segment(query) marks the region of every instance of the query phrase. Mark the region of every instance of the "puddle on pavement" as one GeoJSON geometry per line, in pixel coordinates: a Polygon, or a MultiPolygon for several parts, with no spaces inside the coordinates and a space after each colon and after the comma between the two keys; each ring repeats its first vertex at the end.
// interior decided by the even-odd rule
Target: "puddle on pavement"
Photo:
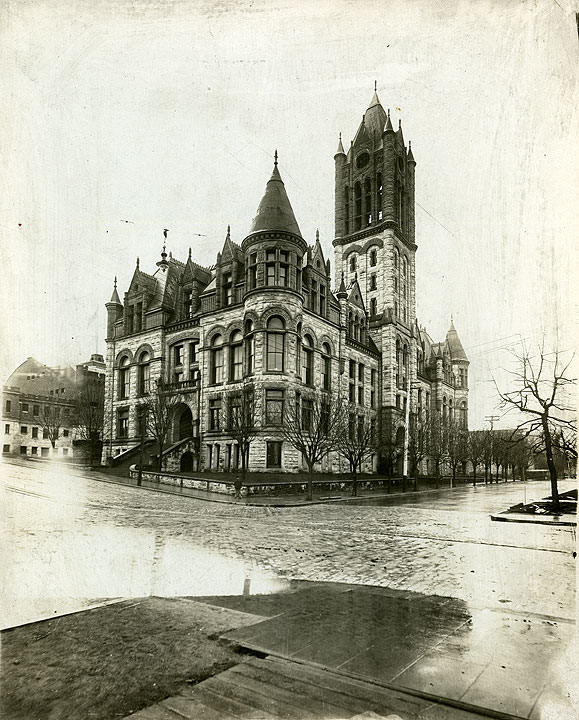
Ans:
{"type": "Polygon", "coordinates": [[[40,534],[38,553],[13,558],[9,566],[4,568],[4,587],[1,598],[1,629],[81,610],[94,605],[94,598],[108,599],[153,596],[171,597],[182,596],[239,595],[276,593],[289,589],[290,583],[247,561],[192,546],[193,541],[163,537],[150,531],[109,526],[100,527],[77,532],[40,534]]]}

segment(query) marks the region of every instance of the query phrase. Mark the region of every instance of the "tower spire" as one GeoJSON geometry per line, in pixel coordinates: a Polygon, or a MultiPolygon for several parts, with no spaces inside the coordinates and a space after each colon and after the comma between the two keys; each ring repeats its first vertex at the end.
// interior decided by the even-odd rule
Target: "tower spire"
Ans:
{"type": "Polygon", "coordinates": [[[277,148],[274,153],[274,166],[277,167],[278,163],[278,155],[277,148]]]}

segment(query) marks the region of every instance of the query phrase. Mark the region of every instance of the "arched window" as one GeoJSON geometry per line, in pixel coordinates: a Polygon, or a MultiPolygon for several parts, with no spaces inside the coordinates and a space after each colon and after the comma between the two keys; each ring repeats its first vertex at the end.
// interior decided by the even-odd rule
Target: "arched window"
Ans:
{"type": "Polygon", "coordinates": [[[362,188],[360,182],[356,182],[354,188],[355,214],[354,220],[355,226],[355,230],[360,230],[362,225],[362,188]]]}
{"type": "Polygon", "coordinates": [[[378,173],[376,179],[376,204],[377,218],[379,221],[382,220],[383,214],[382,206],[383,200],[383,192],[382,177],[381,173],[378,173]]]}
{"type": "Polygon", "coordinates": [[[360,339],[359,338],[359,319],[357,315],[354,315],[353,334],[353,338],[356,340],[360,339]]]}
{"type": "Polygon", "coordinates": [[[230,348],[229,357],[230,361],[229,376],[230,381],[237,381],[242,379],[243,373],[243,339],[241,331],[236,330],[231,334],[230,343],[230,348]]]}
{"type": "Polygon", "coordinates": [[[374,267],[377,263],[377,250],[373,248],[370,252],[370,266],[374,267]]]}
{"type": "Polygon", "coordinates": [[[322,343],[322,388],[325,390],[331,390],[331,353],[330,346],[326,343],[322,343]]]}
{"type": "Polygon", "coordinates": [[[303,368],[302,379],[305,384],[309,385],[313,385],[313,343],[312,339],[309,335],[305,335],[303,339],[303,368]]]}
{"type": "Polygon", "coordinates": [[[446,422],[448,418],[448,413],[447,400],[446,396],[443,396],[443,422],[447,423],[446,422]]]}
{"type": "Polygon", "coordinates": [[[460,422],[463,428],[467,428],[467,405],[465,401],[462,401],[460,407],[460,422]]]}
{"type": "Polygon", "coordinates": [[[347,185],[344,190],[344,224],[345,234],[349,233],[350,224],[349,220],[350,216],[350,189],[347,185]]]}
{"type": "Polygon", "coordinates": [[[139,359],[138,374],[138,391],[139,395],[147,395],[150,391],[150,353],[147,351],[143,351],[140,355],[139,359]]]}
{"type": "Polygon", "coordinates": [[[449,422],[453,422],[454,418],[454,414],[453,401],[451,397],[449,400],[449,422]]]}
{"type": "Polygon", "coordinates": [[[302,326],[299,322],[297,326],[296,343],[296,366],[295,370],[297,375],[300,375],[301,369],[301,346],[302,340],[301,336],[302,326]]]}
{"type": "Polygon", "coordinates": [[[409,358],[408,347],[405,343],[402,347],[402,364],[403,372],[402,383],[402,387],[406,388],[406,383],[408,376],[408,360],[409,358]]]}
{"type": "Polygon", "coordinates": [[[353,338],[353,314],[350,310],[348,317],[348,335],[353,338]]]}
{"type": "Polygon", "coordinates": [[[130,385],[130,380],[129,376],[130,370],[130,361],[128,356],[124,356],[120,361],[119,366],[119,399],[125,399],[129,397],[130,385]]]}
{"type": "Polygon", "coordinates": [[[398,294],[399,288],[399,281],[400,263],[399,252],[395,247],[393,255],[393,263],[394,267],[393,271],[394,287],[394,292],[398,294]]]}
{"type": "Polygon", "coordinates": [[[252,320],[247,320],[245,324],[245,342],[246,364],[246,374],[253,374],[254,370],[255,345],[254,332],[254,326],[252,320]]]}
{"type": "Polygon", "coordinates": [[[224,378],[223,377],[223,336],[218,334],[214,336],[211,342],[210,359],[210,384],[222,383],[224,378]]]}
{"type": "Polygon", "coordinates": [[[356,255],[351,255],[349,260],[349,264],[350,272],[355,272],[357,268],[357,259],[356,255]]]}
{"type": "Polygon", "coordinates": [[[267,354],[266,365],[268,371],[277,371],[282,372],[284,368],[285,332],[285,326],[284,321],[279,317],[275,316],[270,318],[267,324],[267,333],[266,350],[267,354]]]}
{"type": "Polygon", "coordinates": [[[366,178],[364,184],[364,214],[365,226],[371,225],[372,219],[371,207],[372,199],[371,182],[369,178],[366,178]]]}

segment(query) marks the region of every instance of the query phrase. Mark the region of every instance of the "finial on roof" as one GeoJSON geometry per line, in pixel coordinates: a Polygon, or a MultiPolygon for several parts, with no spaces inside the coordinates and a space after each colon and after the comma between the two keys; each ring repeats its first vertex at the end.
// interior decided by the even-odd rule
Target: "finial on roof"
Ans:
{"type": "Polygon", "coordinates": [[[227,233],[226,238],[229,239],[230,239],[230,226],[228,223],[227,229],[227,233]]]}
{"type": "Polygon", "coordinates": [[[137,255],[136,262],[136,268],[139,269],[140,261],[139,257],[137,255]]]}
{"type": "Polygon", "coordinates": [[[377,82],[375,79],[374,84],[374,90],[376,93],[377,89],[377,82]]]}
{"type": "Polygon", "coordinates": [[[190,246],[189,248],[188,255],[188,259],[191,260],[192,258],[192,251],[190,246]]]}
{"type": "Polygon", "coordinates": [[[390,108],[388,108],[387,113],[388,118],[390,118],[390,108]]]}
{"type": "Polygon", "coordinates": [[[278,163],[278,155],[277,148],[274,153],[274,166],[277,167],[278,163]]]}
{"type": "Polygon", "coordinates": [[[399,129],[401,129],[401,120],[399,117],[399,129]]]}
{"type": "Polygon", "coordinates": [[[117,287],[117,276],[115,276],[114,279],[114,288],[116,291],[117,287]]]}
{"type": "Polygon", "coordinates": [[[316,240],[318,243],[319,239],[319,229],[316,229],[316,240]]]}

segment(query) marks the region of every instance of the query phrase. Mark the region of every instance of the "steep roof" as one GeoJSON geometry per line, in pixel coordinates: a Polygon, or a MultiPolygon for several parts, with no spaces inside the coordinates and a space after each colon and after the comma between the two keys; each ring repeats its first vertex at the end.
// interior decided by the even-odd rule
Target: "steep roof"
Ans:
{"type": "Polygon", "coordinates": [[[373,97],[364,117],[365,125],[371,136],[373,136],[377,139],[381,137],[385,124],[387,120],[387,116],[381,104],[376,91],[375,90],[373,97]]]}
{"type": "Polygon", "coordinates": [[[298,225],[277,166],[277,153],[276,151],[274,167],[271,177],[267,184],[266,189],[252,223],[249,234],[267,230],[288,232],[301,237],[301,232],[298,225]]]}
{"type": "Polygon", "coordinates": [[[446,340],[449,347],[452,360],[468,361],[468,359],[451,318],[451,324],[446,336],[446,340]]]}

